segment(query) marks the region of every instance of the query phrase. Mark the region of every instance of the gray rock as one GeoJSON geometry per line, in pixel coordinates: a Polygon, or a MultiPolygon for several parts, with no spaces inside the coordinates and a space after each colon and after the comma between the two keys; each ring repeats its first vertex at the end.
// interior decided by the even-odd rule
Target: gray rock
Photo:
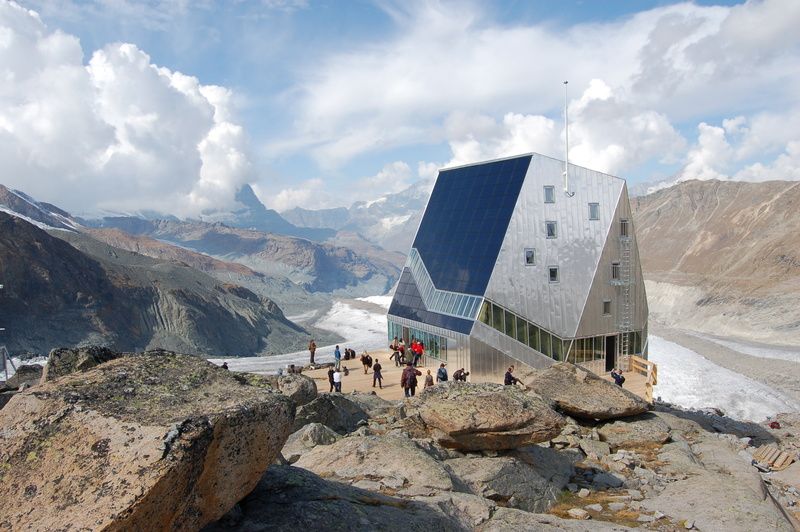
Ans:
{"type": "Polygon", "coordinates": [[[656,518],[652,516],[644,514],[642,514],[637,517],[637,521],[640,522],[645,523],[649,523],[653,522],[657,519],[656,518]]]}
{"type": "Polygon", "coordinates": [[[588,456],[592,455],[597,458],[601,458],[610,454],[610,447],[608,443],[600,441],[581,439],[579,442],[580,449],[588,456]]]}
{"type": "Polygon", "coordinates": [[[585,506],[584,505],[584,509],[588,511],[601,512],[603,511],[603,505],[598,503],[594,503],[596,504],[592,504],[585,506]]]}
{"type": "Polygon", "coordinates": [[[543,371],[537,373],[526,383],[530,390],[553,401],[558,410],[575,418],[606,420],[630,416],[646,412],[650,406],[644,400],[632,393],[603,379],[584,369],[569,363],[558,363],[543,371]]]}
{"type": "Polygon", "coordinates": [[[447,470],[412,441],[406,437],[392,434],[383,436],[351,436],[326,446],[318,446],[302,455],[295,465],[311,471],[325,478],[329,478],[347,483],[352,483],[367,479],[378,482],[388,489],[410,495],[428,495],[439,492],[453,490],[453,484],[447,470]]]}
{"type": "Polygon", "coordinates": [[[283,394],[291,398],[295,403],[299,407],[311,402],[318,397],[317,385],[313,379],[304,375],[295,373],[296,374],[288,374],[277,376],[277,388],[283,394]]]}
{"type": "Polygon", "coordinates": [[[341,437],[329,428],[319,423],[310,423],[290,435],[285,444],[282,450],[282,454],[289,463],[294,463],[306,452],[319,445],[329,445],[335,442],[341,437]]]}
{"type": "Polygon", "coordinates": [[[537,396],[523,392],[520,388],[487,383],[478,384],[454,382],[430,388],[409,402],[406,407],[408,417],[403,420],[407,431],[414,438],[433,438],[444,447],[467,451],[515,449],[527,445],[550,440],[559,434],[564,424],[564,419],[549,407],[546,402],[537,396]]]}
{"type": "Polygon", "coordinates": [[[311,472],[294,466],[271,466],[253,491],[239,503],[240,512],[229,520],[223,519],[205,528],[206,532],[269,530],[297,530],[354,531],[362,532],[377,531],[397,531],[400,522],[403,530],[426,532],[434,530],[461,531],[467,529],[461,523],[445,514],[434,504],[426,504],[412,500],[396,498],[323,479],[311,472]]]}
{"type": "Polygon", "coordinates": [[[642,501],[642,507],[652,512],[659,511],[672,516],[679,516],[688,521],[694,521],[695,526],[701,530],[724,530],[728,532],[763,530],[767,522],[771,530],[792,530],[792,526],[767,496],[762,479],[751,467],[740,459],[735,450],[724,440],[709,437],[692,447],[696,454],[702,457],[702,465],[684,479],[668,483],[661,492],[642,501]]]}
{"type": "Polygon", "coordinates": [[[513,507],[532,512],[545,512],[557,498],[566,485],[568,474],[561,478],[561,482],[555,483],[539,474],[535,467],[512,457],[499,457],[495,458],[464,458],[445,461],[445,465],[469,492],[498,502],[505,506],[513,507]]]}
{"type": "Polygon", "coordinates": [[[610,502],[612,503],[608,503],[608,509],[612,511],[619,511],[624,510],[627,506],[625,503],[621,502],[610,502]]]}
{"type": "Polygon", "coordinates": [[[102,363],[118,358],[123,355],[104,347],[94,346],[88,346],[74,349],[66,348],[53,349],[48,355],[48,359],[41,378],[41,382],[46,382],[71,373],[86,371],[102,363]]]}
{"type": "Polygon", "coordinates": [[[591,492],[587,489],[585,488],[583,488],[578,491],[578,496],[581,498],[585,498],[589,496],[591,492]]]}
{"type": "Polygon", "coordinates": [[[619,479],[618,477],[614,475],[609,473],[602,472],[595,475],[592,481],[593,485],[600,489],[611,488],[617,488],[622,486],[624,481],[619,479]]]}
{"type": "Polygon", "coordinates": [[[669,439],[670,429],[668,425],[658,417],[650,413],[606,423],[597,429],[601,439],[609,444],[611,448],[628,447],[653,443],[664,443],[669,439]]]}
{"type": "Polygon", "coordinates": [[[345,434],[356,430],[360,421],[368,419],[368,414],[360,405],[341,394],[321,394],[314,400],[298,408],[294,426],[295,431],[310,423],[320,423],[341,434],[345,434]]]}

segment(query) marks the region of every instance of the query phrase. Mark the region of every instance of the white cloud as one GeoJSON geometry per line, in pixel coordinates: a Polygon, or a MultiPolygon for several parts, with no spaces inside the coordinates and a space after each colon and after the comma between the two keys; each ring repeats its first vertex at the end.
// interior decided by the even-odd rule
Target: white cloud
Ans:
{"type": "Polygon", "coordinates": [[[275,210],[281,212],[297,207],[301,207],[307,209],[318,209],[328,207],[324,197],[327,196],[321,193],[324,187],[323,181],[318,178],[314,178],[301,183],[300,186],[287,188],[281,190],[275,194],[271,194],[262,187],[258,185],[252,185],[254,191],[258,197],[266,206],[275,210]]]}
{"type": "Polygon", "coordinates": [[[47,29],[36,14],[9,3],[0,3],[0,75],[4,81],[0,87],[0,167],[4,184],[22,189],[36,197],[78,212],[92,205],[103,209],[129,211],[147,208],[185,215],[197,214],[203,210],[231,207],[236,188],[252,178],[245,136],[242,128],[231,121],[230,93],[225,88],[201,85],[197,79],[153,64],[149,56],[132,44],[113,44],[94,52],[87,65],[83,65],[83,50],[75,37],[47,29]]]}
{"type": "MultiPolygon", "coordinates": [[[[309,65],[305,76],[287,96],[298,116],[294,137],[271,146],[274,154],[310,149],[323,168],[334,168],[362,154],[411,144],[449,142],[455,163],[534,150],[561,157],[563,130],[559,116],[563,78],[583,94],[571,107],[571,158],[577,163],[617,174],[651,162],[673,163],[684,158],[687,143],[676,130],[708,120],[708,115],[749,116],[757,109],[776,112],[796,102],[800,76],[800,3],[793,0],[764,0],[733,6],[701,6],[686,2],[651,9],[614,21],[561,28],[552,24],[501,24],[478,4],[423,2],[381,4],[395,21],[397,30],[380,40],[323,56],[309,65]]],[[[734,150],[732,170],[757,151],[754,134],[733,130],[742,124],[731,123],[729,135],[748,135],[751,142],[734,150]]],[[[761,143],[775,150],[794,138],[787,131],[761,129],[761,143]]],[[[692,153],[690,172],[701,176],[710,167],[701,160],[711,155],[707,130],[701,150],[692,153]]],[[[758,121],[752,117],[747,127],[755,127],[758,121]]]]}
{"type": "Polygon", "coordinates": [[[359,184],[359,196],[367,195],[368,198],[372,194],[385,194],[398,192],[408,187],[415,176],[408,164],[402,161],[396,161],[386,165],[375,175],[361,180],[359,184]]]}

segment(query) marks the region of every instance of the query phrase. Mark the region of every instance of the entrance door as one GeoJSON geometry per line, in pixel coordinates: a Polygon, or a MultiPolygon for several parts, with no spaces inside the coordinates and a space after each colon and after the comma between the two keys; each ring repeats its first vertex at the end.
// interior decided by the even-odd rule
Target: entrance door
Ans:
{"type": "Polygon", "coordinates": [[[402,332],[402,338],[405,345],[408,346],[410,345],[410,332],[408,327],[403,327],[402,332]]]}
{"type": "Polygon", "coordinates": [[[609,372],[615,368],[616,364],[616,336],[606,336],[606,342],[605,371],[609,372]]]}

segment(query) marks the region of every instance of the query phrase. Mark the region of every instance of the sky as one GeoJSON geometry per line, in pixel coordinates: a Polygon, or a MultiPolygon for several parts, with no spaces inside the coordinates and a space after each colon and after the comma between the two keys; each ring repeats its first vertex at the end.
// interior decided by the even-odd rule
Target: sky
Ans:
{"type": "Polygon", "coordinates": [[[570,162],[626,178],[630,184],[664,185],[686,179],[800,180],[800,23],[800,2],[793,0],[679,3],[663,1],[534,1],[461,2],[413,0],[149,0],[0,0],[0,183],[78,213],[154,211],[194,217],[235,208],[235,191],[249,183],[266,205],[281,211],[297,206],[313,209],[346,205],[400,191],[418,180],[434,177],[441,167],[530,152],[564,158],[564,81],[568,79],[570,162]]]}

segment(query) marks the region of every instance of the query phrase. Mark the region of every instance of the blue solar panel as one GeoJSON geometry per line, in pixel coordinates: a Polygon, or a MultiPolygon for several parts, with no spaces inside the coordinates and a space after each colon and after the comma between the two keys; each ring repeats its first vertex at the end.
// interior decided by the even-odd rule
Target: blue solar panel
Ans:
{"type": "Polygon", "coordinates": [[[389,315],[405,318],[469,335],[474,321],[445,315],[426,310],[416,285],[409,270],[405,268],[402,273],[392,302],[388,312],[389,315]]]}
{"type": "Polygon", "coordinates": [[[529,155],[521,157],[449,170],[440,172],[418,231],[413,245],[419,252],[437,289],[483,296],[490,277],[531,159],[529,155]]]}

